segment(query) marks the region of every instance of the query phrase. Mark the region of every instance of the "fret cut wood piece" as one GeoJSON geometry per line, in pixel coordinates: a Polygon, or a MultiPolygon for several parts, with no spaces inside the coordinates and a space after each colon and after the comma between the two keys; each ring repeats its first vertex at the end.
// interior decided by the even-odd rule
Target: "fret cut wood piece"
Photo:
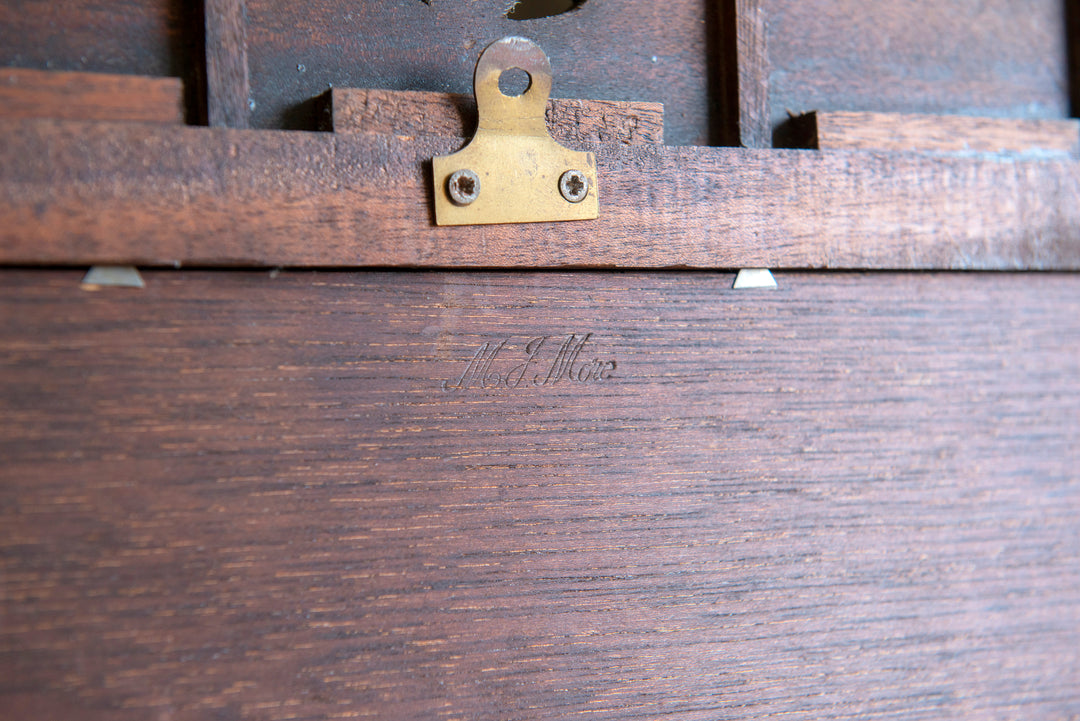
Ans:
{"type": "Polygon", "coordinates": [[[211,126],[218,127],[246,128],[249,124],[250,112],[250,87],[247,51],[245,4],[244,0],[205,0],[205,29],[208,121],[211,126]]]}
{"type": "Polygon", "coordinates": [[[1064,160],[1034,162],[879,153],[603,145],[589,146],[597,155],[601,194],[600,218],[594,221],[472,227],[433,226],[429,159],[452,150],[461,141],[445,138],[407,138],[370,134],[292,133],[60,121],[0,121],[0,262],[12,264],[235,265],[241,266],[612,267],[951,269],[1080,269],[1080,163],[1064,160]]]}
{"type": "Polygon", "coordinates": [[[1055,155],[1076,157],[1080,152],[1080,120],[1033,120],[861,112],[816,112],[800,118],[798,123],[806,125],[805,136],[809,146],[825,150],[865,150],[910,151],[956,154],[1002,154],[1040,156],[1055,155]]]}
{"type": "MultiPolygon", "coordinates": [[[[409,136],[471,137],[475,131],[477,119],[475,98],[470,95],[429,92],[334,88],[331,92],[333,130],[338,133],[362,132],[409,136]]],[[[548,127],[553,139],[563,143],[619,143],[630,145],[648,143],[663,144],[663,105],[656,103],[566,99],[550,99],[547,108],[548,127]]]]}
{"type": "Polygon", "coordinates": [[[636,0],[590,0],[578,3],[573,11],[544,19],[517,21],[505,18],[512,0],[433,0],[427,5],[420,0],[352,2],[340,0],[312,0],[290,3],[279,0],[247,0],[249,19],[247,29],[252,95],[257,104],[251,119],[251,127],[313,130],[318,123],[312,100],[329,88],[376,88],[471,93],[477,58],[489,42],[508,35],[525,35],[538,44],[551,60],[554,80],[553,97],[640,100],[664,104],[666,143],[673,145],[708,145],[719,140],[712,136],[716,113],[710,54],[718,40],[712,10],[713,0],[683,0],[661,3],[636,0]]]}
{"type": "Polygon", "coordinates": [[[77,120],[126,121],[171,124],[184,124],[183,87],[180,78],[52,71],[18,68],[2,68],[0,72],[0,118],[9,119],[47,118],[77,120]]]}

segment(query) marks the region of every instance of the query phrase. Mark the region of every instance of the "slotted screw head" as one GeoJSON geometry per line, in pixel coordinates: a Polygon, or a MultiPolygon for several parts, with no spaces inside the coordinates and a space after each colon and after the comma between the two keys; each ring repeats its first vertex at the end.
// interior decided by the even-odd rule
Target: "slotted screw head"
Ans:
{"type": "Polygon", "coordinates": [[[454,203],[462,206],[470,204],[478,198],[480,191],[480,179],[476,173],[468,169],[460,169],[450,175],[447,186],[449,195],[454,203]]]}
{"type": "Polygon", "coordinates": [[[578,203],[585,199],[589,191],[589,182],[587,177],[583,172],[576,170],[570,170],[563,173],[559,180],[559,190],[564,199],[572,203],[578,203]]]}

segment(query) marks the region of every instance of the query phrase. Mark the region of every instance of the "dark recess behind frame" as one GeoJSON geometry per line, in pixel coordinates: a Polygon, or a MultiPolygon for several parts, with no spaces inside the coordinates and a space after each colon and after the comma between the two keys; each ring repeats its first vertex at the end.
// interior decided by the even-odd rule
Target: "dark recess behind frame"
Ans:
{"type": "Polygon", "coordinates": [[[570,11],[582,4],[583,0],[519,0],[509,11],[505,17],[514,20],[525,20],[549,17],[570,11]]]}

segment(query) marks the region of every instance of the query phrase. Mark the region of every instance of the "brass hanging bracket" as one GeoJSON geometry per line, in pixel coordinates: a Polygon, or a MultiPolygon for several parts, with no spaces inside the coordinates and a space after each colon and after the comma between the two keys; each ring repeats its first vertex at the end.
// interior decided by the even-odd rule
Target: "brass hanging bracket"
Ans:
{"type": "Polygon", "coordinates": [[[465,148],[451,155],[433,158],[433,168],[436,221],[438,225],[460,225],[539,222],[593,219],[598,217],[599,197],[595,154],[570,150],[555,142],[548,133],[545,112],[552,85],[551,63],[544,52],[532,41],[519,37],[506,37],[488,46],[479,58],[473,78],[478,112],[477,132],[465,148]],[[531,80],[528,89],[518,97],[506,96],[499,88],[501,74],[515,68],[525,71],[531,80]]]}

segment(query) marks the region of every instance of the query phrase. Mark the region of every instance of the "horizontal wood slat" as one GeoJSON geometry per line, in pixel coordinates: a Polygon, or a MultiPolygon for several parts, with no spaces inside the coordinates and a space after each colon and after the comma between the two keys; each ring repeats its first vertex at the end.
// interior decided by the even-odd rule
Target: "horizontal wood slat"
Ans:
{"type": "MultiPolygon", "coordinates": [[[[411,136],[429,135],[455,138],[470,137],[475,132],[477,117],[475,97],[471,95],[429,92],[333,88],[331,92],[332,126],[335,132],[363,132],[411,136]]],[[[662,144],[664,140],[663,105],[656,103],[566,99],[549,99],[547,107],[548,130],[557,141],[565,143],[621,143],[631,145],[645,143],[662,144]]]]}
{"type": "Polygon", "coordinates": [[[798,122],[806,124],[808,145],[823,150],[851,149],[930,152],[959,154],[992,153],[1035,156],[1080,156],[1080,120],[1038,120],[979,118],[956,116],[857,112],[816,112],[800,118],[798,122]]]}
{"type": "Polygon", "coordinates": [[[183,84],[180,78],[51,71],[17,68],[1,68],[0,73],[0,119],[49,118],[74,120],[131,121],[170,124],[184,124],[183,84]]]}
{"type": "Polygon", "coordinates": [[[460,140],[375,135],[254,131],[52,121],[0,121],[0,262],[12,264],[63,263],[463,267],[721,267],[921,269],[1079,269],[1080,260],[1080,164],[1074,161],[1031,162],[873,153],[597,145],[601,218],[594,221],[475,227],[434,227],[429,158],[455,149],[460,140]]]}
{"type": "Polygon", "coordinates": [[[340,718],[518,720],[586,718],[605,720],[1067,718],[1080,706],[1080,353],[1080,274],[777,274],[779,291],[732,291],[728,273],[383,273],[147,272],[145,290],[80,291],[81,271],[11,271],[0,287],[0,716],[6,719],[258,718],[273,721],[340,718]],[[570,365],[616,362],[606,379],[539,385],[569,333],[593,334],[570,365]],[[505,341],[489,372],[457,385],[481,345],[505,341]],[[525,344],[548,336],[521,387],[495,384],[526,359],[525,344]]]}

